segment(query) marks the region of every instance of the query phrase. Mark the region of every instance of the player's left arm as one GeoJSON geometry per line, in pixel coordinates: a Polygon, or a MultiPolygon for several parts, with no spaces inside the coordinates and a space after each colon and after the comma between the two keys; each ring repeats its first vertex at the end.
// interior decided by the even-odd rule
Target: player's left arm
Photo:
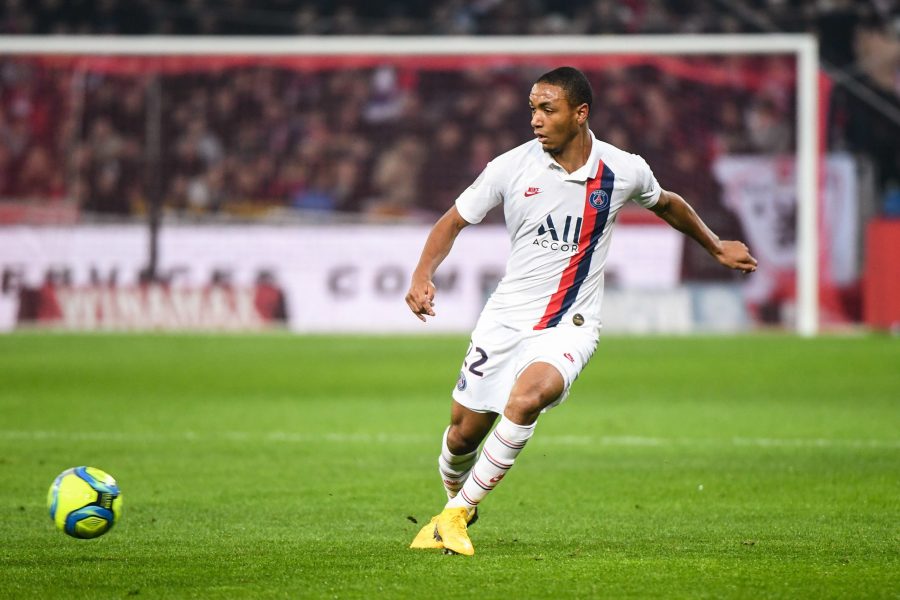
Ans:
{"type": "Polygon", "coordinates": [[[721,265],[747,273],[756,271],[757,261],[750,253],[748,248],[743,242],[734,240],[720,240],[718,236],[710,230],[690,205],[679,195],[673,192],[662,190],[656,204],[649,208],[674,228],[699,242],[721,265]]]}

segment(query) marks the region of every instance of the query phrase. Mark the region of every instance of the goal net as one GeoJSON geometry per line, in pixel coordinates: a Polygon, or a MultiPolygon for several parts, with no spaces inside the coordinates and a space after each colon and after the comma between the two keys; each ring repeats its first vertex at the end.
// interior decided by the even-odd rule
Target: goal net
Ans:
{"type": "MultiPolygon", "coordinates": [[[[597,137],[646,158],[662,186],[683,195],[720,237],[745,239],[760,262],[759,272],[747,278],[721,269],[695,244],[675,238],[652,214],[633,206],[621,213],[612,252],[621,256],[622,268],[611,258],[607,301],[614,317],[650,331],[727,330],[775,326],[812,334],[824,323],[841,323],[849,318],[840,301],[841,286],[853,282],[856,275],[853,173],[845,158],[826,155],[819,143],[821,104],[828,95],[818,72],[815,41],[807,36],[674,36],[581,38],[233,38],[8,38],[0,41],[0,74],[2,78],[0,216],[5,223],[44,223],[76,230],[108,221],[146,223],[150,239],[141,274],[165,278],[160,260],[190,266],[191,255],[159,257],[159,244],[188,225],[232,224],[356,227],[431,223],[495,156],[532,138],[526,96],[535,77],[564,63],[584,70],[596,93],[589,124],[597,137]],[[681,312],[668,312],[660,306],[681,305],[681,312]]],[[[37,285],[54,273],[50,257],[42,270],[16,269],[5,259],[6,279],[37,285]]],[[[399,275],[380,282],[374,273],[373,291],[397,294],[399,275]]],[[[264,259],[256,275],[278,261],[264,259]]],[[[288,314],[311,310],[297,304],[288,314]]]]}

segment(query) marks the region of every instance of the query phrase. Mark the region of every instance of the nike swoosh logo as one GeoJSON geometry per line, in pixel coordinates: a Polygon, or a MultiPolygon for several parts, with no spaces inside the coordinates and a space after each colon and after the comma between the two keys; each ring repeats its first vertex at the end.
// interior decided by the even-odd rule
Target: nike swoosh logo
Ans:
{"type": "Polygon", "coordinates": [[[528,190],[524,192],[524,196],[526,197],[530,197],[540,193],[542,192],[539,190],[528,190]]]}

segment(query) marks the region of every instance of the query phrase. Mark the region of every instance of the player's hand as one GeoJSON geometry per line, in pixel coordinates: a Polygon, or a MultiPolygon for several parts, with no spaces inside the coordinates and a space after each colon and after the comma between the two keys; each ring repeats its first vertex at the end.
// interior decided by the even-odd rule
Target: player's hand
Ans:
{"type": "Polygon", "coordinates": [[[425,314],[434,318],[435,314],[433,309],[436,290],[434,283],[427,279],[419,279],[414,277],[405,299],[407,304],[414,314],[422,321],[426,321],[425,314]]]}
{"type": "Polygon", "coordinates": [[[749,249],[743,242],[737,241],[722,241],[720,251],[714,255],[719,263],[732,269],[739,270],[746,274],[755,271],[757,267],[757,260],[750,254],[749,249]]]}

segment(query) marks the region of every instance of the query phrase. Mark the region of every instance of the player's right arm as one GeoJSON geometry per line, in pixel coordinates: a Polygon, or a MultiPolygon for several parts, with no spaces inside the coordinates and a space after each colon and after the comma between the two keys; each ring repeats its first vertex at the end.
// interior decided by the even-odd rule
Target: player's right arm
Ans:
{"type": "Polygon", "coordinates": [[[463,218],[454,205],[439,219],[433,227],[426,241],[417,266],[412,276],[411,284],[406,297],[406,302],[414,314],[422,321],[426,321],[425,315],[433,317],[435,313],[433,308],[436,289],[432,281],[432,277],[439,266],[449,253],[459,232],[470,223],[463,218]]]}

